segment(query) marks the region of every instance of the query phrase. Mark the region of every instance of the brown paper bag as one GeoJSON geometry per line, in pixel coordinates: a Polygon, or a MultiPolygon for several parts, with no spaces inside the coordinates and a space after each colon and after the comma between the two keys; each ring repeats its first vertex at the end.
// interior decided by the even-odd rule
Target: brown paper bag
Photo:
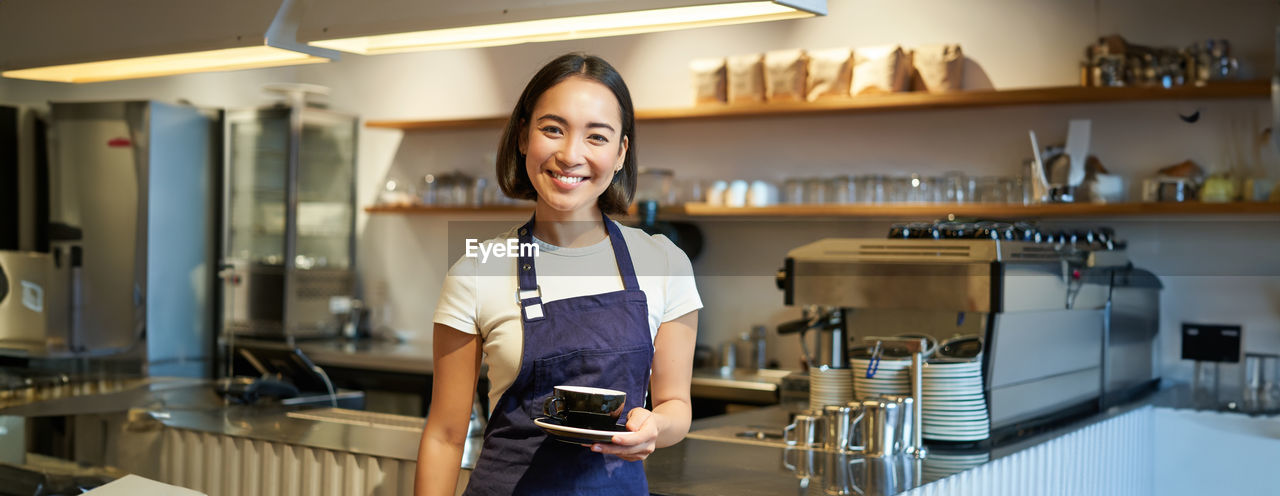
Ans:
{"type": "Polygon", "coordinates": [[[727,65],[728,87],[727,95],[729,103],[757,103],[765,101],[765,85],[762,54],[728,56],[727,65]]]}
{"type": "Polygon", "coordinates": [[[725,58],[707,58],[705,59],[696,59],[690,62],[690,69],[692,74],[695,98],[695,105],[725,103],[727,99],[727,71],[725,58]]]}
{"type": "Polygon", "coordinates": [[[835,48],[809,52],[809,65],[807,73],[806,96],[807,101],[813,101],[823,98],[837,98],[850,96],[852,73],[852,50],[848,48],[835,48]]]}
{"type": "Polygon", "coordinates": [[[772,102],[794,102],[804,100],[808,59],[804,51],[800,49],[769,51],[764,55],[766,100],[772,102]]]}
{"type": "Polygon", "coordinates": [[[963,86],[963,78],[964,56],[959,44],[935,44],[917,47],[914,51],[913,62],[916,74],[913,83],[913,89],[934,92],[944,92],[961,90],[963,86]]]}
{"type": "Polygon", "coordinates": [[[912,72],[911,54],[898,44],[859,48],[854,49],[854,63],[851,94],[857,95],[908,91],[912,72]]]}

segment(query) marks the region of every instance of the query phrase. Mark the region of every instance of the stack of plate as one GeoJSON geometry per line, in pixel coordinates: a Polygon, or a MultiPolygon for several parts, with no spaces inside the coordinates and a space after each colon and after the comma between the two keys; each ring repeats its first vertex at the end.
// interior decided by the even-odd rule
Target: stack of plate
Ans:
{"type": "Polygon", "coordinates": [[[923,372],[922,401],[922,436],[926,439],[938,441],[970,442],[983,440],[989,437],[990,422],[983,390],[980,360],[937,360],[926,362],[923,372]]]}
{"type": "Polygon", "coordinates": [[[825,405],[844,405],[853,400],[853,387],[851,369],[845,368],[830,368],[825,367],[810,369],[810,410],[822,411],[825,405]]]}
{"type": "Polygon", "coordinates": [[[871,364],[871,360],[856,358],[849,360],[853,371],[854,391],[855,395],[859,400],[884,395],[911,395],[911,359],[880,359],[878,366],[869,378],[867,372],[871,364]]]}
{"type": "Polygon", "coordinates": [[[922,472],[923,482],[927,483],[945,478],[983,464],[990,460],[989,452],[971,453],[956,452],[954,453],[936,449],[930,451],[922,464],[922,472]]]}

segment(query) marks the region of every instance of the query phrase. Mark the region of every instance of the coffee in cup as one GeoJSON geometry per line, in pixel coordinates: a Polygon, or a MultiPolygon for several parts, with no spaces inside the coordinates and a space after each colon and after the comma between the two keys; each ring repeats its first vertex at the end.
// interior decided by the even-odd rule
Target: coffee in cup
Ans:
{"type": "Polygon", "coordinates": [[[544,412],[547,416],[557,419],[567,426],[591,429],[602,429],[616,424],[625,405],[626,393],[622,391],[582,386],[555,386],[553,395],[544,402],[544,412]]]}

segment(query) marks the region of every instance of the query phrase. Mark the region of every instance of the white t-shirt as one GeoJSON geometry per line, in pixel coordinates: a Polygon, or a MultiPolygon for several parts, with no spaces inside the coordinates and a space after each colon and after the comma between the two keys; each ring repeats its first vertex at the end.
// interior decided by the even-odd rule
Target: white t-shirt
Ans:
{"type": "MultiPolygon", "coordinates": [[[[523,328],[517,297],[516,257],[469,257],[464,255],[451,268],[446,277],[433,321],[463,332],[480,335],[490,382],[490,409],[494,407],[518,374],[522,356],[523,328]]],[[[648,234],[638,229],[618,225],[631,255],[639,286],[648,299],[648,319],[651,341],[661,325],[703,307],[695,285],[691,264],[686,255],[665,236],[648,234]]],[[[568,248],[551,245],[534,238],[539,252],[534,262],[543,302],[618,291],[624,289],[610,241],[608,237],[588,247],[568,248]]],[[[480,243],[507,245],[508,239],[517,238],[515,227],[503,235],[480,243]]]]}

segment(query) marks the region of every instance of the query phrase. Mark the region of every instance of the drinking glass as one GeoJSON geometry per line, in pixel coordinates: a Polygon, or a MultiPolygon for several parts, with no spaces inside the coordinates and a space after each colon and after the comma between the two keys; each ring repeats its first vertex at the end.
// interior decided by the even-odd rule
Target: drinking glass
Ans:
{"type": "Polygon", "coordinates": [[[943,196],[942,200],[949,203],[966,203],[973,200],[968,187],[969,183],[968,179],[963,173],[952,171],[944,174],[941,178],[943,192],[943,196]]]}
{"type": "Polygon", "coordinates": [[[975,194],[977,201],[984,203],[1009,203],[1012,195],[1012,180],[1004,177],[981,177],[975,179],[975,194]]]}
{"type": "Polygon", "coordinates": [[[1245,411],[1256,411],[1260,409],[1261,405],[1261,393],[1263,389],[1263,380],[1262,356],[1246,353],[1244,361],[1244,376],[1242,382],[1242,393],[1243,407],[1245,411]]]}
{"type": "Polygon", "coordinates": [[[933,176],[925,178],[928,184],[927,202],[940,203],[945,201],[944,180],[940,177],[933,176]]]}
{"type": "Polygon", "coordinates": [[[902,185],[905,189],[905,201],[910,202],[926,202],[931,201],[931,193],[929,180],[920,174],[914,173],[905,179],[902,185]]]}
{"type": "Polygon", "coordinates": [[[857,187],[856,183],[852,177],[847,175],[837,176],[828,180],[828,189],[833,193],[830,199],[830,203],[845,204],[853,203],[857,197],[857,187]]]}
{"type": "Polygon", "coordinates": [[[1219,385],[1218,379],[1219,362],[1195,361],[1192,386],[1193,402],[1200,408],[1216,408],[1219,385]]]}
{"type": "Polygon", "coordinates": [[[889,181],[887,177],[882,175],[870,175],[861,177],[863,182],[861,192],[862,202],[867,203],[880,204],[889,201],[889,181]]]}
{"type": "Polygon", "coordinates": [[[803,179],[795,178],[789,178],[784,181],[783,192],[784,201],[788,204],[796,205],[804,203],[804,199],[805,183],[803,179]]]}
{"type": "Polygon", "coordinates": [[[805,203],[810,204],[823,204],[832,202],[832,193],[829,189],[830,187],[829,182],[821,178],[812,178],[805,181],[804,194],[805,203]]]}
{"type": "Polygon", "coordinates": [[[1280,356],[1270,355],[1262,358],[1262,392],[1261,392],[1263,408],[1268,411],[1275,411],[1280,409],[1280,356]]]}
{"type": "Polygon", "coordinates": [[[702,179],[684,179],[680,184],[678,201],[682,203],[701,203],[706,201],[706,185],[702,179]]]}

